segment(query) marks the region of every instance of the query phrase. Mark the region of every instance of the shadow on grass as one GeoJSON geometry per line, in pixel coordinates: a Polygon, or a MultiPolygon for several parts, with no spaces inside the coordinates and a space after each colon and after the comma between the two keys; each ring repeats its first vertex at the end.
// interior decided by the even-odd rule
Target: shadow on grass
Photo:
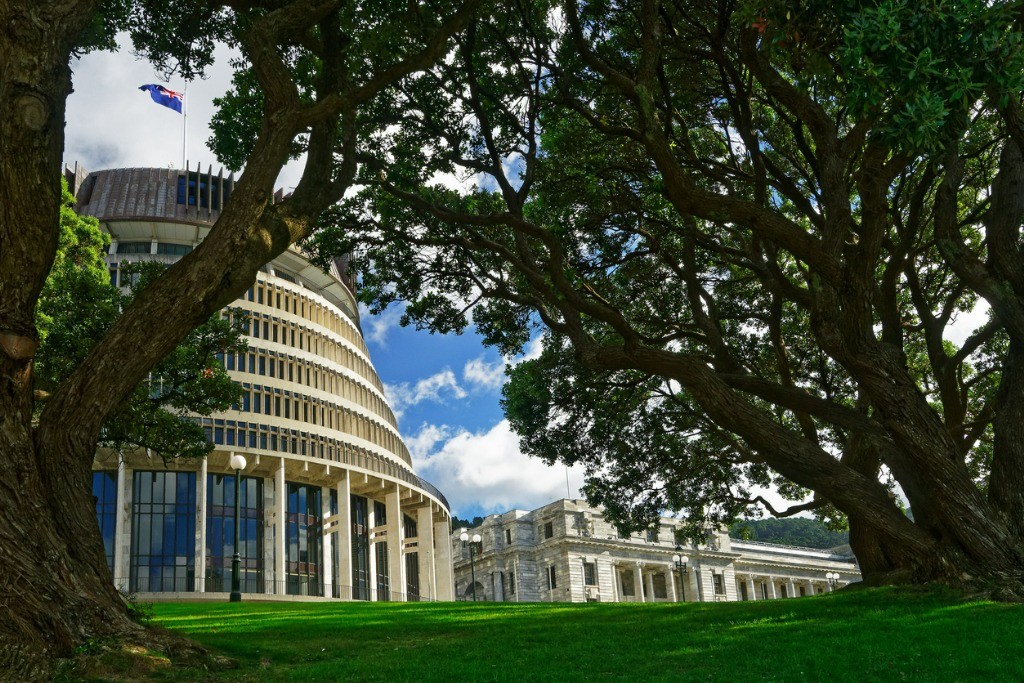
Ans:
{"type": "MultiPolygon", "coordinates": [[[[320,603],[158,604],[156,620],[240,661],[240,669],[223,674],[224,680],[279,681],[589,681],[604,679],[656,681],[705,680],[857,680],[1024,680],[1024,606],[959,601],[954,594],[880,588],[801,599],[721,604],[472,604],[320,603]]],[[[173,671],[161,673],[161,680],[207,680],[201,672],[173,671]]]]}

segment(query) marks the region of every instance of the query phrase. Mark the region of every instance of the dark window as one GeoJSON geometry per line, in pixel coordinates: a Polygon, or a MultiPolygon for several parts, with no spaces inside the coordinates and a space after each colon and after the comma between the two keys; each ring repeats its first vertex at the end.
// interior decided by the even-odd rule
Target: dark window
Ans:
{"type": "Polygon", "coordinates": [[[548,568],[548,589],[555,589],[557,586],[556,569],[555,565],[550,565],[548,568]]]}
{"type": "Polygon", "coordinates": [[[659,527],[653,527],[655,528],[648,529],[646,533],[646,538],[647,542],[653,543],[657,543],[659,540],[659,527]]]}
{"type": "Polygon", "coordinates": [[[385,504],[379,501],[374,501],[374,526],[382,526],[387,524],[387,508],[385,504]]]}
{"type": "Polygon", "coordinates": [[[376,556],[376,577],[377,601],[388,601],[391,599],[390,590],[390,581],[388,561],[387,542],[379,542],[374,544],[376,556]]]}
{"type": "Polygon", "coordinates": [[[132,532],[129,587],[132,592],[194,591],[195,515],[195,472],[181,472],[135,471],[134,476],[134,487],[132,503],[132,532]]]}
{"type": "Polygon", "coordinates": [[[544,538],[548,539],[553,537],[553,522],[548,522],[544,523],[543,532],[544,538]]]}
{"type": "Polygon", "coordinates": [[[510,572],[508,575],[509,594],[515,594],[516,590],[515,576],[514,572],[510,572]]]}
{"type": "Polygon", "coordinates": [[[117,246],[117,254],[147,254],[151,253],[151,241],[131,241],[129,242],[119,242],[117,246]]]}
{"type": "Polygon", "coordinates": [[[583,562],[584,574],[584,583],[588,586],[593,586],[597,585],[597,580],[596,563],[592,562],[583,562]]]}
{"type": "Polygon", "coordinates": [[[352,599],[369,600],[370,596],[369,573],[369,554],[368,500],[364,497],[351,495],[352,550],[352,599]]]}
{"type": "MultiPolygon", "coordinates": [[[[229,592],[231,588],[235,517],[235,475],[210,474],[207,480],[207,516],[206,540],[207,552],[205,572],[206,590],[210,592],[229,592]]],[[[240,483],[239,494],[241,524],[239,528],[240,585],[242,592],[264,592],[263,541],[263,478],[243,476],[240,483]]]]}
{"type": "Polygon", "coordinates": [[[713,579],[714,591],[716,595],[725,595],[725,591],[724,576],[721,574],[713,574],[713,579]]]}
{"type": "MultiPolygon", "coordinates": [[[[117,510],[117,471],[106,471],[104,472],[93,472],[93,494],[97,519],[103,541],[108,567],[113,574],[114,571],[114,559],[115,537],[117,510]]],[[[118,580],[123,577],[113,577],[118,580]]]]}
{"type": "Polygon", "coordinates": [[[286,571],[286,593],[294,595],[322,595],[321,556],[322,541],[321,536],[322,522],[321,487],[303,484],[287,483],[287,509],[285,529],[286,571]]]}
{"type": "Polygon", "coordinates": [[[184,244],[176,244],[159,242],[157,246],[157,253],[160,254],[182,256],[186,255],[192,251],[194,247],[192,245],[184,244]]]}
{"type": "Polygon", "coordinates": [[[504,530],[505,540],[506,544],[512,544],[511,531],[510,529],[506,529],[504,530]]]}

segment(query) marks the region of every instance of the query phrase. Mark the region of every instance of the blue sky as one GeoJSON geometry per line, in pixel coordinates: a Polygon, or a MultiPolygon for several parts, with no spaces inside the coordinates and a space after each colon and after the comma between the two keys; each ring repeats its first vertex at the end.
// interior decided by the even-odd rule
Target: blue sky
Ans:
{"type": "MultiPolygon", "coordinates": [[[[394,307],[378,317],[363,313],[362,325],[370,353],[399,420],[400,429],[414,457],[416,472],[438,486],[450,500],[453,514],[466,517],[518,508],[531,509],[566,495],[566,468],[548,466],[522,454],[502,415],[499,403],[505,361],[492,349],[486,349],[472,330],[461,336],[441,336],[398,326],[400,311],[394,307]]],[[[181,167],[183,133],[181,115],[156,104],[137,86],[162,82],[147,62],[135,59],[127,49],[117,53],[95,53],[73,63],[75,91],[68,100],[65,164],[81,163],[87,170],[133,166],[181,167]]],[[[230,82],[226,48],[216,52],[217,62],[206,80],[186,84],[173,80],[165,85],[173,90],[187,90],[187,155],[191,166],[220,166],[204,142],[210,137],[208,123],[213,112],[212,100],[226,91],[230,82]]],[[[280,176],[280,187],[294,186],[301,167],[291,163],[280,176]]],[[[577,497],[583,474],[575,470],[568,473],[571,495],[577,497]]]]}

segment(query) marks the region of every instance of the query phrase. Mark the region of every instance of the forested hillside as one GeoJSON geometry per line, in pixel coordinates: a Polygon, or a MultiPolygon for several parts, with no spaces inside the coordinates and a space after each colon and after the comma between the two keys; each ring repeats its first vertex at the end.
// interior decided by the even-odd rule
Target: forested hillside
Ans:
{"type": "Polygon", "coordinates": [[[730,529],[730,534],[733,538],[816,548],[829,548],[849,543],[848,532],[831,532],[821,522],[812,519],[800,518],[777,519],[770,518],[735,523],[730,529]]]}

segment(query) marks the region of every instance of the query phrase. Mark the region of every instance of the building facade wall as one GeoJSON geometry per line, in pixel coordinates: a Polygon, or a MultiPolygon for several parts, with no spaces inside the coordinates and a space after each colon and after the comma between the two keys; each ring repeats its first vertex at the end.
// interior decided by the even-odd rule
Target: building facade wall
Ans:
{"type": "Polygon", "coordinates": [[[600,511],[581,500],[560,500],[532,511],[515,510],[487,517],[482,524],[468,533],[481,535],[481,542],[473,548],[460,540],[460,528],[451,534],[457,600],[472,600],[470,575],[475,571],[477,579],[477,600],[603,602],[720,602],[815,595],[861,579],[853,557],[836,552],[734,540],[723,530],[711,532],[705,540],[682,547],[676,545],[677,521],[663,517],[655,531],[622,536],[600,511]],[[677,553],[690,558],[685,568],[678,567],[672,559],[677,553]],[[834,572],[842,577],[835,583],[825,578],[834,572]]]}
{"type": "MultiPolygon", "coordinates": [[[[117,515],[112,563],[115,581],[127,590],[152,594],[222,591],[231,572],[211,560],[233,550],[233,539],[215,548],[207,521],[215,518],[219,527],[233,533],[235,521],[230,505],[213,506],[207,492],[213,477],[220,488],[235,482],[228,464],[231,453],[242,453],[247,461],[241,484],[257,479],[263,498],[243,515],[240,547],[256,570],[241,573],[243,592],[347,598],[452,600],[449,505],[440,491],[416,475],[361,334],[356,301],[341,258],[325,273],[294,246],[263,268],[247,292],[219,314],[227,320],[246,315],[247,352],[221,358],[229,374],[243,389],[243,398],[230,410],[197,419],[215,448],[200,462],[185,462],[146,452],[121,453],[99,450],[93,467],[96,472],[117,472],[117,515]],[[189,509],[188,541],[169,543],[167,532],[181,533],[177,520],[181,492],[172,503],[152,491],[144,502],[138,498],[136,473],[164,473],[163,480],[186,474],[195,481],[189,509]],[[377,591],[376,556],[387,557],[389,591],[377,591]],[[370,520],[353,520],[350,511],[357,500],[365,500],[370,520]],[[372,518],[376,502],[387,508],[387,523],[375,525],[372,518]],[[356,570],[356,557],[368,557],[370,572],[356,570]],[[160,513],[161,529],[151,522],[146,539],[139,524],[152,521],[160,513]],[[417,529],[417,537],[406,537],[405,528],[417,529]],[[147,559],[140,560],[142,547],[149,548],[147,559]]],[[[233,186],[233,179],[198,170],[119,169],[90,174],[68,173],[83,213],[96,216],[112,239],[107,261],[114,284],[127,285],[125,265],[143,260],[171,264],[189,254],[209,232],[233,186]]]]}

